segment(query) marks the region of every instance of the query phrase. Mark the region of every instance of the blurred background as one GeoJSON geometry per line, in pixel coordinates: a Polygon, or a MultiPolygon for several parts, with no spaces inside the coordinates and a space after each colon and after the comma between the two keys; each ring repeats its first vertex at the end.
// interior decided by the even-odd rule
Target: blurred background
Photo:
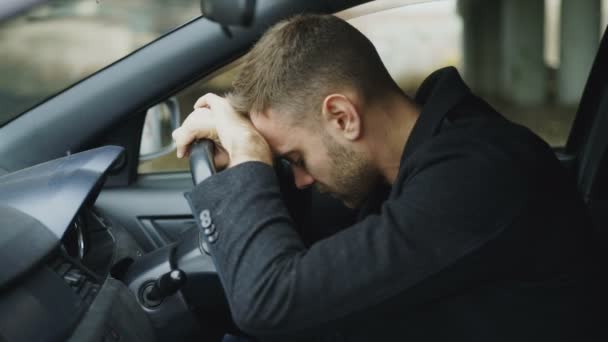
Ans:
{"type": "MultiPolygon", "coordinates": [[[[413,95],[420,82],[433,71],[443,66],[452,65],[458,68],[471,88],[488,101],[506,116],[529,127],[553,146],[563,146],[567,139],[580,97],[608,17],[608,0],[446,0],[417,4],[407,1],[380,0],[339,14],[370,38],[393,76],[407,94],[413,95]]],[[[0,126],[39,103],[200,15],[198,0],[55,0],[0,25],[0,126]]],[[[237,61],[178,93],[174,99],[181,109],[182,118],[189,114],[195,99],[207,92],[223,93],[229,90],[239,65],[237,61]]],[[[139,171],[144,173],[187,169],[187,162],[175,159],[174,153],[141,162],[139,171]]],[[[142,139],[142,153],[154,148],[155,123],[170,118],[165,107],[159,106],[148,112],[157,119],[147,120],[142,139]]],[[[166,134],[160,138],[164,145],[171,137],[166,134]]]]}

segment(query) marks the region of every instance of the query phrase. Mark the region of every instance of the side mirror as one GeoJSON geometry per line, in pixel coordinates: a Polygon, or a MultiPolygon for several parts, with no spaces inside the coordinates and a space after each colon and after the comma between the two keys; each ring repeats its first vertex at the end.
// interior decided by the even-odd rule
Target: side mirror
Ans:
{"type": "Polygon", "coordinates": [[[177,99],[173,97],[148,109],[144,123],[140,146],[140,155],[139,160],[144,161],[156,158],[167,154],[175,150],[176,146],[171,136],[172,132],[180,126],[180,111],[177,99]]]}
{"type": "Polygon", "coordinates": [[[201,0],[201,11],[204,16],[224,26],[242,26],[247,27],[253,22],[256,0],[201,0]]]}

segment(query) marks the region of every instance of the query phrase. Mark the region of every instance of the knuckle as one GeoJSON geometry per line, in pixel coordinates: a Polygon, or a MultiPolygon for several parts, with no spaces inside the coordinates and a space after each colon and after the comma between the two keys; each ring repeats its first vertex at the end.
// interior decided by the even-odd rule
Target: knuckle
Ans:
{"type": "Polygon", "coordinates": [[[177,143],[181,138],[183,129],[179,128],[172,132],[172,137],[177,143]]]}

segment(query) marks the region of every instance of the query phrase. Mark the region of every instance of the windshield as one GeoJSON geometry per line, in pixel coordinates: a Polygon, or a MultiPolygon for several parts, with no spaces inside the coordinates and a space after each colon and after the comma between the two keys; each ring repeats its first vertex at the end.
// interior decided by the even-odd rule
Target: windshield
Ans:
{"type": "Polygon", "coordinates": [[[36,7],[12,19],[0,24],[0,126],[46,99],[145,45],[172,29],[200,15],[199,2],[195,0],[55,0],[36,7]]]}

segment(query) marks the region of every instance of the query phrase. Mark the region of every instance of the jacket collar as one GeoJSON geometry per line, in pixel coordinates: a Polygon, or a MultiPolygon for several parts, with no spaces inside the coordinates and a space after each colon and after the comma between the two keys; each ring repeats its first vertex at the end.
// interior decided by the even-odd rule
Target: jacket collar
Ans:
{"type": "Polygon", "coordinates": [[[401,159],[401,164],[421,144],[426,141],[437,133],[445,116],[464,98],[471,94],[470,90],[464,82],[455,67],[445,67],[434,72],[425,79],[417,91],[415,98],[415,102],[423,107],[416,123],[413,128],[407,141],[401,159]]]}
{"type": "MultiPolygon", "coordinates": [[[[420,145],[436,134],[444,118],[459,102],[470,94],[470,91],[454,67],[447,67],[438,70],[429,75],[423,82],[416,93],[415,100],[422,108],[420,115],[406,143],[401,159],[401,165],[397,179],[403,178],[403,167],[405,159],[420,145]]],[[[360,209],[358,218],[361,219],[370,214],[379,212],[381,203],[388,197],[392,187],[386,185],[382,185],[373,191],[360,209]]]]}

